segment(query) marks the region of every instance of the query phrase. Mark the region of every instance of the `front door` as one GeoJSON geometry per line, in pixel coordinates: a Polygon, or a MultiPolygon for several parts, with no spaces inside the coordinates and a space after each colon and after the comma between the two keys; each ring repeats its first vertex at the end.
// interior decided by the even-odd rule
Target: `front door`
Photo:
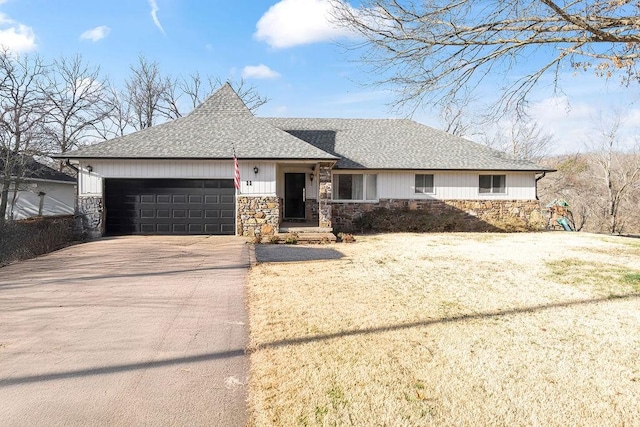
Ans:
{"type": "Polygon", "coordinates": [[[286,219],[305,219],[305,173],[285,173],[285,204],[284,208],[285,210],[284,215],[286,219]]]}

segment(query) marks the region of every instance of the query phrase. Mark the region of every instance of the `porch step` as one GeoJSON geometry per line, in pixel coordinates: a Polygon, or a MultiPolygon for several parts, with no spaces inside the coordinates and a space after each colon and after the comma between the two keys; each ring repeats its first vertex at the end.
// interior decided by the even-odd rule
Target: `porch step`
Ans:
{"type": "MultiPolygon", "coordinates": [[[[322,232],[313,230],[313,232],[295,232],[296,236],[296,243],[300,244],[311,243],[309,244],[330,243],[336,243],[336,237],[333,233],[329,232],[322,232]]],[[[285,238],[286,240],[288,234],[293,232],[282,232],[282,228],[276,236],[280,237],[280,243],[285,243],[285,238]]]]}
{"type": "Polygon", "coordinates": [[[279,231],[281,233],[306,233],[310,234],[315,233],[331,233],[333,230],[333,228],[327,227],[320,227],[298,226],[288,226],[280,226],[279,231]]]}

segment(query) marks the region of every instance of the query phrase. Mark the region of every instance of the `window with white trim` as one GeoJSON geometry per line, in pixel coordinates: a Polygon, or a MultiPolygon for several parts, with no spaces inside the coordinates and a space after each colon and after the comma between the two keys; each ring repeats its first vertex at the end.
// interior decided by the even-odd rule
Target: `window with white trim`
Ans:
{"type": "Polygon", "coordinates": [[[415,174],[415,193],[420,194],[430,194],[434,193],[434,174],[415,174]]]}
{"type": "Polygon", "coordinates": [[[506,175],[479,175],[479,193],[488,194],[494,193],[495,194],[504,194],[506,191],[506,175]]]}
{"type": "Polygon", "coordinates": [[[377,174],[336,174],[333,176],[334,182],[334,186],[333,199],[338,200],[377,200],[377,174]]]}

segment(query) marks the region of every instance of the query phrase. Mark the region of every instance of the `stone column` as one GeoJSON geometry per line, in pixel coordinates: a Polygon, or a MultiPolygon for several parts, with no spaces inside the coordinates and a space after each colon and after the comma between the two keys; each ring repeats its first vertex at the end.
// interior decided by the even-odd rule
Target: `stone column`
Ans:
{"type": "Polygon", "coordinates": [[[329,163],[320,163],[318,173],[319,196],[318,203],[319,227],[326,228],[332,228],[332,190],[331,173],[332,165],[329,163]]]}
{"type": "Polygon", "coordinates": [[[274,196],[239,196],[237,199],[237,209],[238,213],[237,220],[237,234],[242,236],[254,238],[254,237],[267,238],[273,236],[277,231],[279,226],[280,212],[279,199],[274,196]]]}
{"type": "Polygon", "coordinates": [[[104,211],[103,206],[103,201],[101,197],[78,197],[78,215],[81,219],[81,226],[82,232],[92,239],[101,237],[103,233],[103,215],[104,211]]]}

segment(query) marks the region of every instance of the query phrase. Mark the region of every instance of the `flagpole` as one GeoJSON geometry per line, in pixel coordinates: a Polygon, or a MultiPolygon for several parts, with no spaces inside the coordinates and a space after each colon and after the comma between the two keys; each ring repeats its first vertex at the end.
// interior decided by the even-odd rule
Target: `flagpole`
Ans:
{"type": "Polygon", "coordinates": [[[235,227],[235,235],[238,235],[238,211],[239,213],[238,202],[239,204],[238,198],[240,186],[240,173],[239,166],[236,153],[235,146],[236,145],[232,144],[233,155],[234,169],[234,183],[235,201],[234,206],[235,204],[235,217],[234,221],[235,227]]]}

